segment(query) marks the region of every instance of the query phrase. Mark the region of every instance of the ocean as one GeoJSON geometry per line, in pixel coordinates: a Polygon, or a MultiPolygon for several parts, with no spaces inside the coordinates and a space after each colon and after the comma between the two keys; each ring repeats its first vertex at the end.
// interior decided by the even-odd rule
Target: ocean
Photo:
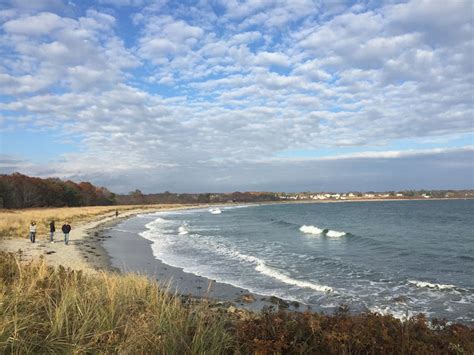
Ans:
{"type": "Polygon", "coordinates": [[[218,210],[206,208],[139,215],[116,226],[119,231],[136,230],[137,224],[142,226],[140,235],[152,242],[151,246],[154,256],[165,263],[206,278],[244,288],[261,295],[274,296],[308,305],[315,310],[330,313],[341,304],[348,305],[352,311],[370,310],[402,318],[422,312],[430,318],[440,318],[470,324],[474,324],[474,217],[474,200],[425,200],[420,201],[347,202],[335,203],[311,203],[235,206],[221,206],[218,210]]]}

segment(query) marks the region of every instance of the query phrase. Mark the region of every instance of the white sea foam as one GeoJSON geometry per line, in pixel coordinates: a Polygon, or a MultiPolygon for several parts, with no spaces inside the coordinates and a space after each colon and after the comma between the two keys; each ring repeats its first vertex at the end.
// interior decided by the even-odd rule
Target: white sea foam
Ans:
{"type": "Polygon", "coordinates": [[[189,232],[188,227],[185,223],[184,225],[181,225],[178,229],[178,234],[181,235],[187,235],[189,232]]]}
{"type": "Polygon", "coordinates": [[[324,230],[319,228],[312,225],[302,225],[299,230],[304,233],[307,234],[319,235],[323,234],[324,230]]]}
{"type": "Polygon", "coordinates": [[[154,220],[146,224],[145,226],[148,230],[153,231],[163,228],[164,224],[170,222],[162,218],[159,217],[154,220]]]}
{"type": "Polygon", "coordinates": [[[399,309],[399,310],[391,308],[387,306],[373,306],[368,308],[370,311],[376,313],[383,315],[392,315],[393,317],[398,319],[404,321],[410,318],[416,314],[415,312],[405,309],[399,309]]]}
{"type": "MultiPolygon", "coordinates": [[[[334,290],[330,287],[312,282],[295,279],[278,271],[273,268],[266,265],[264,261],[257,257],[238,252],[237,250],[228,246],[217,243],[215,239],[201,239],[200,241],[201,245],[205,244],[216,252],[222,255],[225,255],[234,259],[238,259],[253,265],[254,269],[261,274],[270,277],[286,284],[314,290],[320,292],[330,292],[334,290]]],[[[170,221],[159,217],[146,225],[147,231],[141,233],[142,236],[155,242],[159,241],[154,236],[173,233],[173,230],[167,230],[174,224],[170,221]]],[[[185,223],[178,227],[178,235],[189,235],[189,226],[185,223]]],[[[160,248],[153,248],[156,256],[161,254],[166,244],[165,239],[160,238],[160,248]]]]}
{"type": "Polygon", "coordinates": [[[297,286],[303,288],[307,288],[312,289],[319,292],[330,292],[334,290],[330,287],[306,281],[298,280],[292,278],[266,265],[264,261],[254,256],[244,254],[237,251],[229,249],[225,247],[214,246],[213,245],[213,249],[219,253],[235,258],[239,259],[248,263],[255,265],[254,269],[258,272],[264,275],[275,279],[281,282],[291,285],[297,286]]]}
{"type": "Polygon", "coordinates": [[[453,290],[455,289],[455,285],[445,284],[439,284],[422,281],[412,280],[408,280],[409,283],[418,287],[422,288],[426,288],[442,290],[453,290]]]}
{"type": "Polygon", "coordinates": [[[338,231],[326,229],[322,229],[317,227],[313,225],[302,225],[299,230],[302,232],[306,234],[319,235],[324,235],[328,237],[334,238],[338,238],[347,235],[345,234],[347,233],[338,231]]]}
{"type": "Polygon", "coordinates": [[[310,282],[306,281],[298,280],[292,278],[272,268],[267,266],[264,262],[259,262],[255,268],[255,270],[263,274],[278,280],[284,283],[296,286],[303,288],[307,288],[312,289],[319,292],[330,292],[334,290],[331,287],[310,282]]]}
{"type": "Polygon", "coordinates": [[[337,238],[347,235],[345,234],[347,233],[333,230],[328,230],[325,235],[329,237],[336,238],[337,238]]]}

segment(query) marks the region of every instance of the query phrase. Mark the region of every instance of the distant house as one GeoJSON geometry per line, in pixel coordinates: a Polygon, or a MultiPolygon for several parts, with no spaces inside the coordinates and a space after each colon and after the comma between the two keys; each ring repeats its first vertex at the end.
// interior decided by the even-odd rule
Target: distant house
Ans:
{"type": "Polygon", "coordinates": [[[402,197],[405,196],[401,193],[398,193],[394,196],[398,197],[402,197]]]}

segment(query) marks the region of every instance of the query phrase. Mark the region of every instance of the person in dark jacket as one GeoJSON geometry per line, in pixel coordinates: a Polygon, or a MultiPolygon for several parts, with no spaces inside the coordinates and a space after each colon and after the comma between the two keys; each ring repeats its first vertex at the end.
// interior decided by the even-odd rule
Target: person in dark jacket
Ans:
{"type": "Polygon", "coordinates": [[[66,222],[62,227],[62,231],[64,234],[64,240],[66,245],[68,245],[69,241],[69,234],[71,230],[71,227],[69,222],[66,222]]]}
{"type": "Polygon", "coordinates": [[[50,242],[53,243],[54,243],[55,224],[54,220],[52,220],[49,225],[50,227],[50,242]]]}

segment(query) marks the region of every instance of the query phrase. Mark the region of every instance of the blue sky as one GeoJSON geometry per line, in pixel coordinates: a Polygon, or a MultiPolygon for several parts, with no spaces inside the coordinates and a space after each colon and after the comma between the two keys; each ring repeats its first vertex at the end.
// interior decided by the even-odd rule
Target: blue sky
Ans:
{"type": "Polygon", "coordinates": [[[412,188],[474,188],[473,27],[472,4],[467,0],[378,1],[310,0],[209,1],[101,0],[97,1],[11,0],[0,3],[0,171],[91,181],[122,193],[138,188],[145,191],[324,190],[388,190],[412,188]]]}

